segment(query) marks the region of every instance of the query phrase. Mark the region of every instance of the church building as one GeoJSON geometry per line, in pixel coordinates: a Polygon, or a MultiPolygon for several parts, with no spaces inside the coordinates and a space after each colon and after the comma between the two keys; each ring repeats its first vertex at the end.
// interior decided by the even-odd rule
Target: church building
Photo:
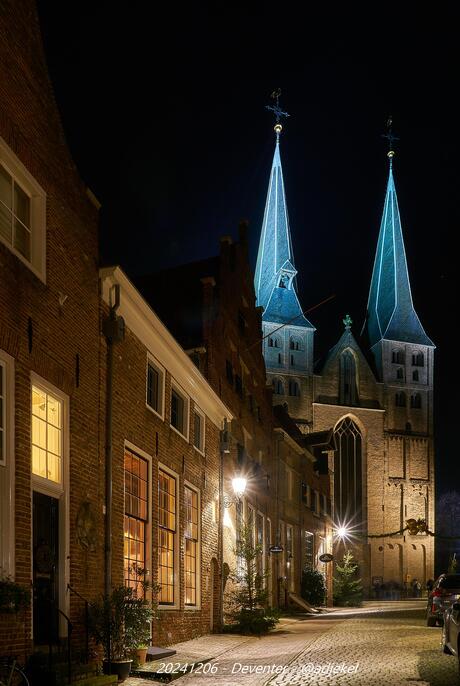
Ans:
{"type": "Polygon", "coordinates": [[[297,291],[295,267],[280,154],[281,123],[275,125],[276,142],[261,233],[255,276],[256,303],[263,308],[264,352],[268,381],[273,385],[273,403],[284,405],[303,433],[333,430],[336,449],[328,454],[333,500],[333,520],[336,527],[345,527],[350,535],[334,542],[335,558],[340,557],[345,548],[352,548],[357,559],[366,592],[383,583],[407,590],[416,579],[423,585],[434,573],[434,539],[430,536],[399,534],[387,537],[377,535],[402,531],[408,518],[425,518],[430,529],[434,528],[433,378],[434,344],[427,335],[414,309],[393,172],[393,151],[389,151],[389,175],[365,319],[360,336],[355,336],[349,316],[344,318],[344,332],[317,368],[314,364],[314,326],[303,314],[297,291]]]}

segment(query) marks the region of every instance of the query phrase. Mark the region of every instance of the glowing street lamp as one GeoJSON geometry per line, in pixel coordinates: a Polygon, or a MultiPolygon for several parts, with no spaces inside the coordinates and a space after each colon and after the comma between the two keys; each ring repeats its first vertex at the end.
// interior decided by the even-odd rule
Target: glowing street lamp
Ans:
{"type": "Polygon", "coordinates": [[[239,476],[235,476],[232,480],[232,484],[233,490],[237,499],[241,499],[245,492],[247,484],[247,479],[243,477],[239,476]]]}

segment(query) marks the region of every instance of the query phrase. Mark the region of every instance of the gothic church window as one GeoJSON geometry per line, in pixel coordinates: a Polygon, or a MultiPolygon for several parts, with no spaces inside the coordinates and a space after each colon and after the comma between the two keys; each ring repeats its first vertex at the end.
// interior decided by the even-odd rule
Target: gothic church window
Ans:
{"type": "Polygon", "coordinates": [[[289,383],[289,395],[295,397],[300,397],[300,390],[299,383],[295,380],[290,380],[289,383]]]}
{"type": "Polygon", "coordinates": [[[402,367],[398,367],[396,374],[396,379],[399,380],[403,380],[404,378],[404,372],[402,367]]]}
{"type": "Polygon", "coordinates": [[[348,522],[355,519],[360,522],[362,507],[362,436],[357,426],[349,417],[345,417],[335,429],[335,436],[337,449],[334,458],[334,491],[336,519],[340,522],[348,522]]]}
{"type": "Polygon", "coordinates": [[[340,369],[339,392],[339,402],[344,405],[353,406],[357,404],[358,400],[356,377],[356,365],[354,356],[350,350],[346,350],[341,354],[339,363],[340,369]]]}
{"type": "Polygon", "coordinates": [[[268,340],[268,346],[271,347],[280,348],[280,340],[278,337],[274,336],[270,336],[268,340]]]}
{"type": "Polygon", "coordinates": [[[412,380],[418,382],[419,380],[419,372],[418,370],[414,370],[412,374],[412,380]]]}
{"type": "Polygon", "coordinates": [[[401,364],[405,364],[405,360],[404,351],[402,350],[393,350],[392,353],[392,362],[394,363],[401,364]]]}
{"type": "Polygon", "coordinates": [[[412,355],[412,365],[415,366],[423,367],[424,365],[424,356],[422,352],[414,352],[412,355]]]}
{"type": "Polygon", "coordinates": [[[411,399],[410,404],[411,408],[416,409],[421,409],[422,406],[421,397],[420,393],[416,393],[411,395],[411,399]]]}
{"type": "Polygon", "coordinates": [[[280,379],[275,378],[272,383],[273,383],[274,394],[279,395],[284,395],[284,385],[282,380],[280,379]]]}
{"type": "Polygon", "coordinates": [[[291,336],[289,346],[291,351],[292,350],[298,351],[302,350],[302,348],[301,341],[297,338],[292,337],[291,336]]]}
{"type": "Polygon", "coordinates": [[[395,406],[398,407],[405,407],[406,405],[406,396],[404,392],[400,392],[395,394],[395,406]]]}

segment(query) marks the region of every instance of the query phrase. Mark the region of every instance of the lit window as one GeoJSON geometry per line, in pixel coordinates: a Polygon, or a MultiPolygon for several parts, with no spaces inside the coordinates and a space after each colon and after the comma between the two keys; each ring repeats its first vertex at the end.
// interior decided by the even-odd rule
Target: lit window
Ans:
{"type": "Polygon", "coordinates": [[[46,194],[20,161],[0,138],[0,240],[5,244],[43,280],[45,276],[46,226],[46,194]]]}
{"type": "Polygon", "coordinates": [[[32,390],[32,472],[36,475],[56,483],[62,483],[62,445],[63,441],[62,430],[62,421],[63,405],[62,401],[43,389],[33,385],[32,390]]]}
{"type": "Polygon", "coordinates": [[[171,605],[174,604],[175,578],[175,552],[176,530],[176,479],[172,476],[160,469],[159,472],[159,531],[158,554],[159,563],[158,572],[158,582],[161,586],[159,594],[159,603],[171,605]]]}
{"type": "Polygon", "coordinates": [[[187,439],[188,434],[188,401],[185,395],[183,395],[173,386],[171,393],[171,425],[187,439]]]}
{"type": "Polygon", "coordinates": [[[146,569],[146,530],[148,519],[148,461],[126,450],[124,460],[124,483],[125,505],[124,528],[124,571],[125,585],[132,588],[141,597],[144,592],[142,584],[143,578],[137,571],[146,569]]]}
{"type": "Polygon", "coordinates": [[[147,365],[146,401],[148,406],[161,416],[163,415],[163,398],[164,376],[163,372],[153,361],[149,359],[147,365]]]}
{"type": "Polygon", "coordinates": [[[195,408],[194,415],[194,436],[193,443],[196,449],[202,453],[204,452],[205,438],[205,419],[201,412],[198,412],[195,408]]]}
{"type": "Polygon", "coordinates": [[[198,493],[190,488],[185,486],[185,559],[184,563],[185,569],[185,605],[197,605],[198,582],[199,576],[199,537],[198,514],[198,493]]]}

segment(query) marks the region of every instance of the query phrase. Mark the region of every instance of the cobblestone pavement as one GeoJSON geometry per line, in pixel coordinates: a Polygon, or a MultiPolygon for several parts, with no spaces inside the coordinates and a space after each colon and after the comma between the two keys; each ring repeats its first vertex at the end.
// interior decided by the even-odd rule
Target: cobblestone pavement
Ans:
{"type": "MultiPolygon", "coordinates": [[[[422,603],[386,603],[369,605],[360,612],[345,610],[303,620],[283,619],[280,630],[261,639],[242,637],[219,636],[196,639],[207,651],[207,657],[214,657],[201,671],[182,676],[177,686],[286,686],[291,685],[330,686],[453,686],[460,684],[456,658],[442,654],[439,647],[441,629],[425,627],[422,603]]],[[[142,679],[131,678],[125,682],[125,686],[151,686],[153,682],[142,679]]]]}

